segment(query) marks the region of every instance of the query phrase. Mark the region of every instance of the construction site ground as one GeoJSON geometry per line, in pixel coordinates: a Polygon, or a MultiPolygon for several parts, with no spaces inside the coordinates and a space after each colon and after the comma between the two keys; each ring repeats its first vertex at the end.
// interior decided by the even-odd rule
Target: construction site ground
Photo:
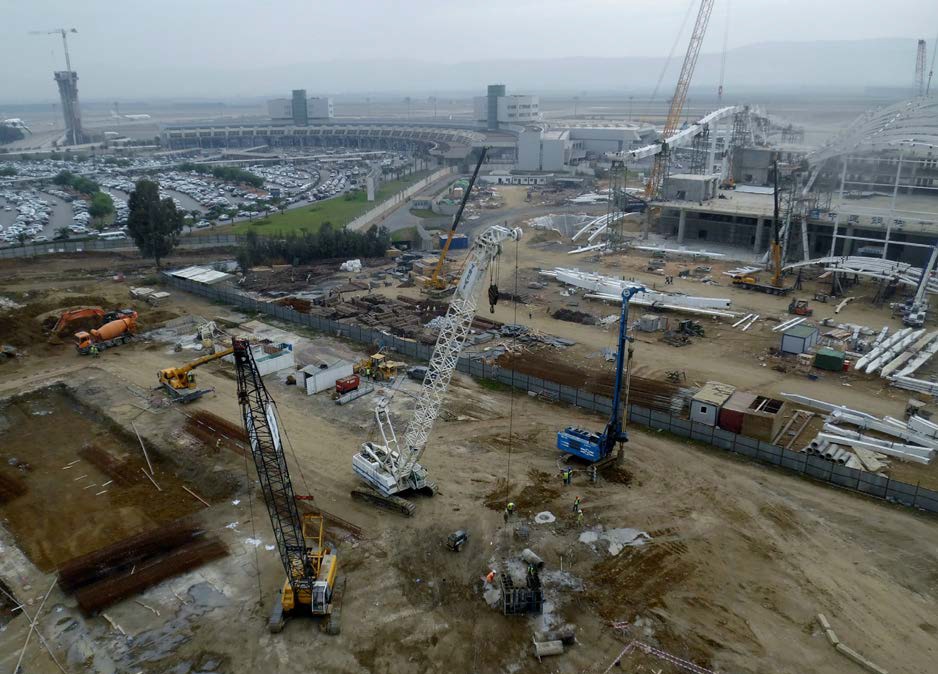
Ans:
{"type": "MultiPolygon", "coordinates": [[[[418,498],[416,517],[407,520],[352,501],[351,455],[373,432],[371,395],[339,408],[324,394],[310,397],[275,374],[265,380],[280,410],[296,492],[315,496],[314,505],[360,527],[362,536],[330,528],[347,581],[341,636],[321,634],[313,621],[294,619],[278,636],[267,633],[266,619],[284,575],[252,470],[243,453],[199,441],[185,431],[186,417],[200,410],[240,425],[232,366],[219,361],[199,369],[199,384],[216,390],[188,407],[169,406],[155,389],[157,369],[185,362],[170,344],[144,341],[107,351],[96,359],[78,356],[69,344],[49,344],[29,327],[32,340],[19,346],[23,356],[0,364],[0,399],[4,408],[50,412],[30,418],[30,433],[0,448],[1,469],[23,480],[29,491],[0,509],[0,581],[33,616],[55,577],[49,569],[65,557],[188,512],[227,545],[230,554],[87,618],[71,598],[53,587],[37,628],[67,672],[429,671],[603,672],[628,641],[640,640],[719,672],[845,672],[856,668],[830,645],[814,616],[823,612],[842,641],[889,671],[931,673],[936,654],[938,567],[934,518],[733,458],[724,452],[633,428],[624,469],[590,486],[580,465],[571,487],[561,485],[554,433],[566,424],[600,428],[603,419],[456,376],[424,461],[442,490],[435,498],[418,498]],[[142,482],[118,491],[117,512],[94,509],[78,483],[61,477],[83,443],[94,442],[141,468],[134,427],[147,446],[162,493],[142,482]],[[501,570],[527,546],[544,558],[545,617],[506,617],[484,601],[482,576],[493,566],[501,570]],[[532,656],[532,631],[548,622],[576,624],[578,644],[541,664],[532,656]],[[612,555],[601,542],[581,543],[580,534],[601,528],[645,530],[652,540],[612,555]],[[72,533],[44,520],[74,505],[88,512],[88,523],[68,512],[85,542],[42,541],[72,533]],[[40,496],[53,502],[43,510],[32,509],[33,528],[25,532],[19,500],[40,496]],[[445,538],[460,527],[470,530],[469,544],[458,554],[445,549],[445,538]],[[519,504],[518,520],[506,528],[500,509],[509,497],[519,504]],[[571,509],[575,495],[582,498],[586,521],[578,527],[571,509]],[[22,474],[7,464],[11,451],[33,466],[22,474]],[[556,522],[539,526],[529,519],[541,510],[554,513],[556,522]],[[38,544],[60,551],[45,561],[34,549],[38,544]],[[529,531],[526,539],[512,534],[522,521],[529,531]],[[206,507],[182,486],[208,501],[206,507]]],[[[717,379],[759,392],[793,391],[854,406],[871,413],[901,415],[906,397],[869,378],[828,375],[814,382],[757,360],[780,337],[758,324],[747,334],[704,320],[707,336],[682,349],[639,334],[635,370],[647,377],[682,368],[691,382],[717,379]]],[[[21,303],[70,304],[68,298],[91,297],[124,307],[137,260],[108,258],[58,259],[3,264],[0,294],[21,303]],[[112,280],[123,269],[126,282],[112,280]]],[[[546,311],[577,301],[579,310],[607,316],[616,309],[560,296],[559,286],[527,291],[536,267],[573,266],[563,251],[532,244],[530,238],[518,248],[520,292],[533,296],[529,308],[500,302],[493,317],[577,340],[578,345],[550,356],[595,371],[610,368],[596,352],[613,344],[613,331],[550,319],[546,311]]],[[[186,314],[225,319],[228,326],[252,319],[185,293],[173,292],[170,303],[156,309],[137,305],[147,328],[186,314]]],[[[679,279],[675,288],[692,294],[732,296],[735,310],[783,313],[788,301],[679,279]]],[[[0,607],[0,667],[12,670],[29,631],[28,618],[0,607]]],[[[599,262],[600,269],[663,284],[662,278],[640,272],[647,260],[637,257],[599,262]]],[[[61,672],[33,636],[23,661],[26,672],[61,672]]],[[[839,319],[880,327],[885,313],[857,299],[839,319]]],[[[393,416],[402,423],[417,385],[401,380],[392,400],[393,416]]],[[[679,671],[666,663],[630,653],[621,671],[679,671]]],[[[358,346],[304,333],[337,352],[362,351],[358,346]]],[[[514,265],[501,264],[500,287],[513,290],[514,265]]]]}

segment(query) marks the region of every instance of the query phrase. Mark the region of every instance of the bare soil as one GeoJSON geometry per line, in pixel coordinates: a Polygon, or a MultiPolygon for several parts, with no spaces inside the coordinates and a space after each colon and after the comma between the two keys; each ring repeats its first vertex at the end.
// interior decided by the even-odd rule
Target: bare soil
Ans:
{"type": "MultiPolygon", "coordinates": [[[[603,672],[630,639],[638,639],[715,670],[738,672],[844,672],[854,667],[832,648],[816,625],[816,613],[825,613],[844,642],[891,671],[925,674],[934,671],[938,579],[936,519],[736,459],[726,453],[632,428],[625,467],[593,485],[579,466],[572,487],[561,486],[555,437],[564,425],[601,428],[603,420],[566,407],[486,388],[457,374],[422,460],[442,488],[436,498],[419,498],[413,520],[364,507],[348,495],[359,484],[350,467],[351,456],[373,429],[373,399],[367,397],[340,408],[323,396],[309,396],[275,376],[266,378],[289,441],[288,460],[298,493],[311,493],[317,506],[361,527],[363,539],[336,533],[341,572],[348,579],[341,636],[323,636],[309,620],[293,619],[279,636],[266,633],[265,620],[284,578],[271,528],[243,456],[209,447],[185,430],[187,415],[198,410],[239,426],[236,384],[223,362],[199,369],[200,384],[216,390],[187,409],[159,405],[155,371],[180,359],[171,346],[139,343],[110,350],[92,363],[65,345],[28,353],[0,368],[0,396],[12,395],[59,380],[85,396],[126,435],[131,419],[161,454],[168,470],[214,505],[196,513],[229,547],[232,556],[162,584],[107,610],[124,635],[103,618],[82,618],[68,598],[54,589],[39,627],[68,671],[247,671],[387,672],[424,671],[603,672]],[[484,602],[482,578],[491,567],[504,571],[526,546],[543,557],[549,616],[507,618],[484,602]],[[575,496],[581,496],[587,530],[631,527],[650,533],[651,542],[613,555],[601,544],[583,544],[570,507],[575,496]],[[531,635],[547,621],[576,623],[579,643],[541,665],[531,654],[531,635]],[[506,527],[499,508],[508,497],[524,504],[517,527],[506,527]],[[469,544],[457,555],[444,547],[447,534],[462,527],[470,530],[469,544]],[[535,525],[528,516],[546,509],[558,518],[550,525],[535,525]]],[[[645,341],[636,346],[636,362],[643,375],[661,378],[665,369],[684,368],[690,381],[713,378],[764,391],[788,390],[834,399],[870,412],[900,414],[905,399],[862,380],[832,376],[813,382],[775,371],[750,357],[777,340],[766,330],[740,336],[716,323],[706,338],[683,350],[645,341]]],[[[606,372],[609,366],[594,354],[614,339],[609,330],[549,320],[539,302],[517,312],[518,321],[578,340],[579,346],[558,353],[560,361],[606,372]]],[[[37,604],[52,579],[21,553],[5,523],[0,529],[0,578],[19,599],[37,604]]],[[[61,286],[64,261],[53,261],[41,275],[33,266],[4,276],[0,291],[61,286]]],[[[46,453],[46,433],[76,450],[97,431],[71,423],[47,432],[40,417],[28,417],[32,443],[46,453]]],[[[83,293],[126,298],[126,285],[110,281],[111,268],[75,272],[69,282],[83,293]]],[[[30,491],[56,499],[64,455],[32,472],[30,491]]],[[[164,311],[213,317],[230,310],[176,292],[164,311]]],[[[29,628],[26,620],[12,620],[0,645],[0,661],[13,665],[29,628]]],[[[416,385],[405,381],[391,402],[395,425],[404,426],[416,385]]],[[[521,248],[524,268],[570,263],[565,255],[521,248]]],[[[29,672],[59,671],[33,640],[25,661],[29,672]]],[[[668,665],[636,653],[623,661],[623,671],[669,670],[668,665]]],[[[140,511],[129,510],[131,521],[162,507],[151,493],[140,511]]],[[[512,322],[511,304],[498,306],[495,319],[512,322]]],[[[853,320],[879,315],[852,304],[853,320]]],[[[9,519],[9,504],[0,506],[0,516],[9,519]]],[[[70,530],[46,533],[71,538],[70,530]]]]}

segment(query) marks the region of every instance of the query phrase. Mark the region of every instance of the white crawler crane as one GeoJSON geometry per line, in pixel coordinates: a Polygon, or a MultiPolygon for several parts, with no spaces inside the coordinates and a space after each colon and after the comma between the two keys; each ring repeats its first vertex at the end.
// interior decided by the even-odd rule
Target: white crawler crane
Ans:
{"type": "MultiPolygon", "coordinates": [[[[427,471],[419,462],[426,448],[428,437],[438,416],[461,351],[466,341],[478,305],[477,290],[491,264],[500,253],[502,242],[520,240],[522,230],[492,225],[477,237],[470,251],[460,280],[452,297],[416,402],[413,415],[400,442],[394,430],[385,399],[376,404],[375,415],[382,442],[365,442],[353,458],[353,468],[370,488],[351,491],[353,497],[411,516],[415,509],[415,505],[397,494],[412,491],[434,494],[436,490],[436,484],[428,478],[427,471]]],[[[497,300],[497,288],[490,288],[490,304],[497,300]]]]}

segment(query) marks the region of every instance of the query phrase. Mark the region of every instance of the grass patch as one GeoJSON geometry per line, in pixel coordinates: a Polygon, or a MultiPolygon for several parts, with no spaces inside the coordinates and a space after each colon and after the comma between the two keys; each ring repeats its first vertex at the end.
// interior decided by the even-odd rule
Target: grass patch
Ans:
{"type": "Polygon", "coordinates": [[[348,223],[397,193],[430,174],[428,170],[407,176],[403,179],[382,184],[378,191],[374,202],[367,202],[365,190],[355,191],[349,199],[344,194],[325,201],[288,210],[281,214],[274,214],[252,221],[241,222],[234,225],[214,228],[212,234],[222,233],[243,234],[252,231],[262,235],[271,235],[306,230],[313,234],[319,230],[323,223],[330,222],[336,227],[343,227],[348,223]]]}
{"type": "Polygon", "coordinates": [[[485,378],[486,379],[476,379],[479,386],[489,391],[502,392],[506,392],[511,390],[510,386],[499,381],[485,378]]]}
{"type": "Polygon", "coordinates": [[[416,217],[424,219],[428,218],[441,217],[440,215],[436,213],[429,209],[411,209],[410,213],[416,217]]]}
{"type": "Polygon", "coordinates": [[[415,226],[404,228],[391,232],[391,241],[395,242],[408,241],[406,242],[414,241],[417,236],[417,228],[415,226]]]}

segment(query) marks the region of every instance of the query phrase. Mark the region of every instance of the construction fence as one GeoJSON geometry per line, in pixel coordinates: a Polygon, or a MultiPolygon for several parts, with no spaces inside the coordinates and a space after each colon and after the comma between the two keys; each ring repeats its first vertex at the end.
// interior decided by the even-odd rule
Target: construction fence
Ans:
{"type": "MultiPolygon", "coordinates": [[[[688,420],[670,413],[630,404],[628,418],[630,423],[669,433],[717,448],[815,480],[862,494],[931,513],[938,513],[938,492],[832,462],[821,457],[793,451],[759,440],[688,420]]],[[[415,360],[429,361],[434,346],[394,336],[378,330],[301,313],[290,307],[257,300],[231,288],[210,286],[165,274],[167,283],[177,289],[193,293],[214,301],[234,306],[244,311],[262,313],[274,318],[377,347],[383,347],[415,360]]],[[[461,357],[456,365],[459,371],[478,379],[493,381],[548,400],[569,404],[606,416],[612,412],[612,398],[505,368],[471,355],[461,357]]]]}
{"type": "MultiPolygon", "coordinates": [[[[71,240],[53,241],[45,243],[22,245],[0,248],[0,259],[27,258],[50,255],[91,251],[105,251],[112,252],[124,250],[131,251],[137,251],[135,244],[129,239],[115,240],[84,239],[80,240],[71,240]]],[[[246,237],[227,234],[206,234],[181,237],[179,248],[194,248],[218,246],[236,246],[244,241],[246,237]]]]}

